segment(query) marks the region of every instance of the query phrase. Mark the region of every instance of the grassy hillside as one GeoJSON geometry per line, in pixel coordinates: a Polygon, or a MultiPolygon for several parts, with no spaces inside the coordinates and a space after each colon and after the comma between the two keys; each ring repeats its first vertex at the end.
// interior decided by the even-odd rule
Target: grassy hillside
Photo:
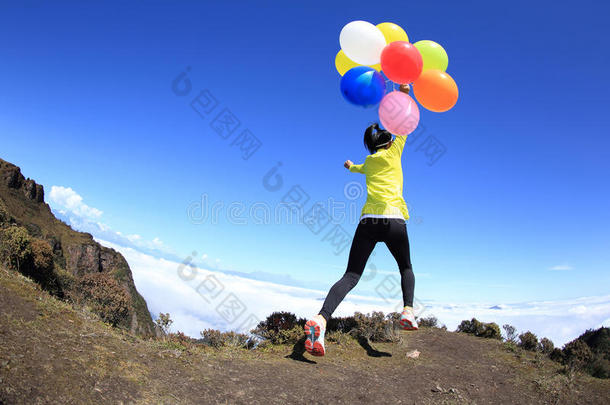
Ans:
{"type": "Polygon", "coordinates": [[[120,253],[102,246],[95,242],[90,234],[76,231],[53,215],[49,206],[44,201],[44,190],[42,186],[23,176],[19,167],[0,159],[0,258],[13,267],[19,267],[19,258],[15,246],[23,249],[23,256],[27,256],[32,248],[23,243],[23,239],[27,239],[48,252],[52,262],[44,270],[34,266],[21,266],[24,273],[32,276],[40,282],[43,287],[59,296],[78,296],[81,292],[83,276],[99,273],[109,276],[117,281],[126,294],[127,311],[119,322],[124,327],[139,335],[152,335],[156,333],[146,302],[136,289],[128,263],[120,253]],[[28,236],[19,235],[18,243],[11,245],[7,241],[15,236],[20,230],[24,230],[28,236]]]}
{"type": "Polygon", "coordinates": [[[511,404],[601,404],[610,397],[610,381],[579,374],[563,375],[560,366],[546,357],[519,349],[508,350],[501,341],[429,328],[402,334],[399,343],[372,344],[347,338],[328,344],[328,356],[315,359],[303,353],[302,345],[274,345],[252,350],[231,347],[215,348],[199,345],[184,345],[162,339],[145,340],[120,329],[112,328],[85,309],[76,309],[42,291],[38,285],[16,272],[0,268],[0,404],[44,403],[161,403],[184,404],[199,403],[347,403],[470,404],[494,403],[511,404]],[[417,359],[406,357],[413,349],[422,352],[417,359]]]}

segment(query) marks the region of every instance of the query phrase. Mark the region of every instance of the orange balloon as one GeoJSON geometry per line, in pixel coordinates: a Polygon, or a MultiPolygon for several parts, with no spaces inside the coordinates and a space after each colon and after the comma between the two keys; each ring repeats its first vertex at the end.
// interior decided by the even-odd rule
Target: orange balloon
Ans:
{"type": "Polygon", "coordinates": [[[424,108],[434,112],[445,112],[452,108],[456,103],[458,99],[458,88],[455,82],[451,76],[444,71],[431,69],[423,72],[413,84],[413,89],[415,97],[424,108]]]}

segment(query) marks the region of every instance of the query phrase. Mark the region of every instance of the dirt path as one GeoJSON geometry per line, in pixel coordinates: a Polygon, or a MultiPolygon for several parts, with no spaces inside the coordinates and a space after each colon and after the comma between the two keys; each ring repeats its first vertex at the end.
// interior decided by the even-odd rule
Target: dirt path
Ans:
{"type": "Polygon", "coordinates": [[[178,351],[159,341],[144,341],[100,323],[92,316],[51,298],[26,279],[0,269],[0,404],[63,403],[155,403],[178,404],[203,403],[349,403],[436,404],[440,403],[513,404],[565,403],[600,404],[610,397],[610,382],[579,375],[571,379],[559,373],[556,364],[528,353],[510,353],[498,342],[435,329],[426,329],[405,335],[402,343],[368,345],[364,342],[349,341],[342,345],[329,344],[326,358],[314,358],[302,353],[301,346],[278,346],[262,350],[196,348],[178,351]],[[418,359],[407,358],[406,354],[415,348],[422,353],[418,359]]]}

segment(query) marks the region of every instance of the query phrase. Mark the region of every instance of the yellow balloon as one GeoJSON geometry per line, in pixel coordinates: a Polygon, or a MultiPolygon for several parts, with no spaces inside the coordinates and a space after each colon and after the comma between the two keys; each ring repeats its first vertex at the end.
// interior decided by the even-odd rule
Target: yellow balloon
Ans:
{"type": "MultiPolygon", "coordinates": [[[[338,72],[342,77],[349,69],[354,67],[361,66],[361,65],[355,62],[348,58],[342,50],[337,53],[335,60],[335,65],[338,72]]],[[[381,65],[379,64],[369,66],[373,68],[378,71],[381,71],[381,65]]]]}
{"type": "Polygon", "coordinates": [[[384,22],[377,25],[377,27],[383,34],[386,40],[386,44],[397,41],[404,41],[409,42],[408,36],[404,30],[399,26],[393,23],[388,22],[384,22]]]}

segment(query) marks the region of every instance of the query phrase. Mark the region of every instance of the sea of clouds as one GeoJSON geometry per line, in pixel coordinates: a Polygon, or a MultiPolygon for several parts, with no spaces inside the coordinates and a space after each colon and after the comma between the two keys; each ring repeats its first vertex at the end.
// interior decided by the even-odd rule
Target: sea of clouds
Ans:
{"type": "MultiPolygon", "coordinates": [[[[132,270],[136,286],[147,302],[150,312],[155,315],[161,312],[170,314],[173,320],[172,331],[181,331],[192,337],[199,337],[202,330],[209,328],[247,332],[260,320],[275,311],[289,311],[303,317],[309,317],[317,313],[327,292],[255,279],[196,267],[186,260],[182,263],[144,253],[138,249],[103,240],[97,240],[102,244],[118,251],[124,255],[132,270]]],[[[519,303],[460,303],[442,302],[423,299],[418,302],[424,307],[416,309],[422,317],[433,315],[453,331],[462,320],[475,317],[482,321],[514,325],[520,333],[529,329],[540,337],[547,336],[559,347],[577,337],[587,329],[610,325],[610,295],[555,301],[535,301],[519,303]]],[[[397,310],[401,305],[398,299],[389,300],[382,297],[349,294],[333,315],[340,316],[352,315],[355,311],[365,312],[380,311],[386,313],[397,310]]]]}

